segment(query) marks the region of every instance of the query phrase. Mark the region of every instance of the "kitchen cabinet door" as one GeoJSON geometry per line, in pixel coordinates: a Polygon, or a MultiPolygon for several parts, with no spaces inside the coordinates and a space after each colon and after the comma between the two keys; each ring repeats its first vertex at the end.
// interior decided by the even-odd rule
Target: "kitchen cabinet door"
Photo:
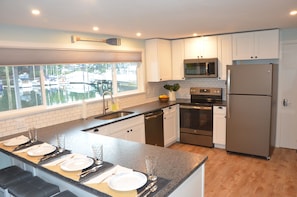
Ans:
{"type": "Polygon", "coordinates": [[[217,56],[217,36],[210,36],[206,37],[192,38],[185,39],[185,59],[207,58],[216,58],[217,56]]]}
{"type": "Polygon", "coordinates": [[[171,50],[172,56],[171,54],[172,60],[172,80],[183,80],[185,79],[184,74],[184,40],[182,39],[178,40],[175,40],[171,41],[171,50]]]}
{"type": "Polygon", "coordinates": [[[144,124],[140,124],[138,125],[134,125],[134,126],[127,130],[126,131],[126,139],[130,141],[140,142],[141,143],[145,143],[145,131],[144,124]]]}
{"type": "Polygon", "coordinates": [[[126,129],[122,129],[118,131],[109,136],[113,137],[127,140],[132,141],[143,143],[145,143],[145,139],[144,126],[143,124],[137,124],[139,125],[134,125],[130,127],[124,128],[126,129]]]}
{"type": "Polygon", "coordinates": [[[150,82],[156,82],[170,80],[172,79],[172,75],[171,54],[171,43],[169,40],[157,39],[150,39],[152,40],[147,40],[145,43],[146,62],[147,80],[150,82]]]}
{"type": "Polygon", "coordinates": [[[242,33],[232,34],[233,39],[233,60],[243,60],[266,59],[278,59],[279,57],[279,30],[269,30],[265,31],[262,31],[242,33]]]}
{"type": "Polygon", "coordinates": [[[95,129],[91,129],[89,132],[108,136],[127,140],[134,141],[142,143],[145,143],[145,132],[144,121],[144,117],[145,116],[141,115],[139,116],[119,121],[105,126],[99,127],[95,129]]]}
{"type": "Polygon", "coordinates": [[[213,111],[213,142],[217,148],[225,148],[226,142],[226,107],[222,106],[214,106],[213,111]]]}
{"type": "Polygon", "coordinates": [[[228,65],[232,65],[232,38],[231,34],[227,34],[229,35],[224,35],[218,36],[218,79],[221,80],[226,80],[226,66],[228,65]]]}
{"type": "Polygon", "coordinates": [[[254,45],[255,55],[256,55],[258,59],[278,59],[279,57],[279,30],[270,30],[268,31],[263,31],[255,32],[255,39],[254,37],[255,47],[254,45]]]}
{"type": "Polygon", "coordinates": [[[163,117],[164,129],[164,144],[166,148],[177,141],[178,127],[179,127],[178,124],[179,119],[177,118],[178,116],[177,104],[163,109],[163,113],[164,113],[163,117]]]}

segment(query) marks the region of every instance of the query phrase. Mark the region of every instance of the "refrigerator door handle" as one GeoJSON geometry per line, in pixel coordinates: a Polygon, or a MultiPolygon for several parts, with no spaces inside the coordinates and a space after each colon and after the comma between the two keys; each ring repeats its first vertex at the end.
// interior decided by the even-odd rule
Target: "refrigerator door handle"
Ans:
{"type": "Polygon", "coordinates": [[[231,73],[230,69],[229,68],[227,71],[227,118],[230,118],[230,103],[229,99],[230,99],[229,95],[230,91],[230,87],[231,73]]]}
{"type": "Polygon", "coordinates": [[[227,118],[230,118],[230,104],[229,99],[230,99],[228,94],[227,96],[227,118]]]}
{"type": "Polygon", "coordinates": [[[230,89],[231,75],[231,71],[229,68],[227,71],[227,91],[228,95],[230,93],[230,89]]]}

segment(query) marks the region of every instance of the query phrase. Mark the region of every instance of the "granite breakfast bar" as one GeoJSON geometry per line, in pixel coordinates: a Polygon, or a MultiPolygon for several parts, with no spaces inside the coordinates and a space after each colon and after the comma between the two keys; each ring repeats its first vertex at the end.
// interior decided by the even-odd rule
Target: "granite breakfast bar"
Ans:
{"type": "MultiPolygon", "coordinates": [[[[104,161],[145,173],[145,155],[156,155],[158,158],[158,163],[156,171],[156,175],[169,181],[166,185],[151,196],[183,196],[187,193],[187,196],[204,196],[204,166],[208,156],[193,153],[185,152],[129,141],[82,131],[84,129],[93,125],[93,119],[87,120],[78,120],[38,129],[38,140],[51,144],[56,145],[56,134],[63,133],[66,137],[66,149],[70,150],[74,153],[77,153],[93,157],[91,145],[95,143],[103,143],[104,161]]],[[[80,183],[61,176],[60,174],[54,173],[40,165],[32,163],[26,160],[4,150],[0,149],[0,156],[2,162],[18,165],[33,172],[40,177],[58,184],[62,190],[67,189],[73,191],[80,196],[107,196],[96,190],[80,183]]],[[[14,136],[7,136],[0,141],[13,137],[14,136]]],[[[28,133],[22,133],[24,136],[28,133]]]]}

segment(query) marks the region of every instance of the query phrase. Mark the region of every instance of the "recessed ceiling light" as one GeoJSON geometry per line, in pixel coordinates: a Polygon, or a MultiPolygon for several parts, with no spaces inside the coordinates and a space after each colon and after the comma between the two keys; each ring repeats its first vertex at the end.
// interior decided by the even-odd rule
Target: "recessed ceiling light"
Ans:
{"type": "Polygon", "coordinates": [[[142,35],[139,31],[137,34],[136,32],[136,36],[139,37],[142,35]]]}
{"type": "Polygon", "coordinates": [[[297,10],[294,10],[290,12],[290,15],[296,15],[297,14],[297,10]]]}
{"type": "Polygon", "coordinates": [[[38,9],[34,9],[30,12],[34,15],[40,15],[40,11],[38,9]]]}
{"type": "Polygon", "coordinates": [[[98,31],[99,29],[99,27],[95,26],[93,28],[94,31],[98,31]]]}
{"type": "Polygon", "coordinates": [[[194,38],[195,37],[199,35],[197,33],[193,33],[194,38]]]}

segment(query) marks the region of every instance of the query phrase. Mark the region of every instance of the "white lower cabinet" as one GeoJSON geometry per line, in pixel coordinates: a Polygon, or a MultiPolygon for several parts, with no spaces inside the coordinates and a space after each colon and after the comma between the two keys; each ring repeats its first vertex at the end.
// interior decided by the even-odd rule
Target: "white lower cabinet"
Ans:
{"type": "Polygon", "coordinates": [[[163,116],[164,132],[164,146],[167,147],[176,142],[179,130],[179,118],[178,105],[174,105],[174,106],[167,107],[162,109],[164,114],[163,116]]]}
{"type": "Polygon", "coordinates": [[[226,107],[224,106],[214,106],[213,111],[213,142],[216,148],[225,148],[226,142],[226,107]]]}
{"type": "Polygon", "coordinates": [[[98,128],[97,131],[93,129],[91,132],[98,134],[104,135],[117,138],[133,141],[143,143],[145,143],[145,135],[144,116],[142,115],[135,117],[124,120],[104,126],[98,128]]]}

